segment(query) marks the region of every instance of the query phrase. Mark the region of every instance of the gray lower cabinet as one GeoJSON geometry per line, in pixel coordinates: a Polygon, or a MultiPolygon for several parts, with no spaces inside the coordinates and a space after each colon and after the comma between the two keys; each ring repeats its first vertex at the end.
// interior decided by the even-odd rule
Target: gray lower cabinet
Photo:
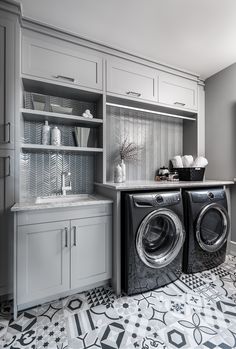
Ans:
{"type": "Polygon", "coordinates": [[[62,221],[60,222],[55,222],[21,226],[18,228],[17,251],[17,302],[20,304],[30,302],[60,293],[69,289],[69,283],[70,277],[69,273],[70,259],[69,234],[70,221],[62,221]]]}
{"type": "Polygon", "coordinates": [[[71,287],[76,288],[111,278],[111,216],[104,216],[102,217],[87,218],[71,221],[72,228],[71,259],[71,287]]]}
{"type": "Polygon", "coordinates": [[[151,101],[157,101],[158,75],[158,71],[152,68],[136,63],[127,60],[109,56],[107,62],[107,92],[117,94],[119,95],[137,99],[151,101]]]}
{"type": "MultiPolygon", "coordinates": [[[[16,235],[16,269],[15,273],[16,289],[16,304],[18,309],[23,309],[28,306],[41,302],[72,290],[89,288],[89,285],[95,285],[111,278],[111,250],[112,228],[112,220],[111,215],[104,215],[101,209],[103,205],[68,210],[60,209],[56,210],[58,219],[63,216],[69,218],[68,220],[49,222],[43,223],[43,216],[46,219],[51,216],[49,211],[35,212],[33,224],[29,221],[21,226],[21,222],[26,222],[28,214],[25,213],[16,218],[18,223],[16,235]],[[73,219],[77,213],[80,218],[80,209],[86,218],[73,219]],[[94,216],[90,216],[93,211],[94,216]]],[[[105,205],[103,211],[111,211],[111,206],[105,205]]]]}
{"type": "Polygon", "coordinates": [[[61,40],[51,38],[45,35],[28,32],[27,31],[23,33],[22,44],[22,73],[35,77],[42,78],[59,83],[66,83],[87,88],[102,90],[103,83],[102,76],[102,57],[95,51],[76,45],[67,43],[61,40]]]}
{"type": "Polygon", "coordinates": [[[14,215],[10,211],[11,206],[14,204],[14,150],[0,150],[0,295],[12,294],[13,274],[13,243],[14,221],[14,215]]]}

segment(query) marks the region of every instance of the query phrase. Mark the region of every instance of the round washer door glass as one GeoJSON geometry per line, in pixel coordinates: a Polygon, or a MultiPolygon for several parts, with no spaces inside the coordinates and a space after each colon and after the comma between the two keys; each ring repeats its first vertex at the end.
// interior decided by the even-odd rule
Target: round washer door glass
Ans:
{"type": "Polygon", "coordinates": [[[215,252],[219,250],[223,246],[226,241],[228,235],[229,229],[229,217],[227,212],[225,208],[215,203],[213,203],[204,207],[199,216],[197,221],[196,228],[196,237],[199,244],[202,249],[209,252],[215,252]]]}
{"type": "Polygon", "coordinates": [[[185,236],[183,226],[178,216],[173,211],[166,209],[161,209],[152,212],[144,218],[139,227],[136,238],[136,246],[137,252],[141,260],[148,266],[155,268],[161,268],[171,263],[176,257],[182,248],[185,236]]]}

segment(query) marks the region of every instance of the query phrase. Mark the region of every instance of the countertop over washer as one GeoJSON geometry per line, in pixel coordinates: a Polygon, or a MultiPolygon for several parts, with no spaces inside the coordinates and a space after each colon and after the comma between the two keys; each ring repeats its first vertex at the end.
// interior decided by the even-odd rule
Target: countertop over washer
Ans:
{"type": "Polygon", "coordinates": [[[123,183],[119,183],[109,182],[103,184],[101,183],[95,183],[99,187],[107,188],[109,189],[119,191],[135,190],[154,189],[160,189],[183,188],[203,187],[224,186],[233,185],[235,181],[225,180],[215,180],[193,181],[180,181],[176,182],[164,181],[157,182],[159,181],[136,180],[138,181],[127,181],[123,183]]]}

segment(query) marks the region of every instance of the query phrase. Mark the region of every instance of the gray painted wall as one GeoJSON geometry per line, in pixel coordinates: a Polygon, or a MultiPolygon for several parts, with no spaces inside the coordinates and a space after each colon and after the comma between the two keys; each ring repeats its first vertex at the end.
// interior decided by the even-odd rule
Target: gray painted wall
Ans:
{"type": "MultiPolygon", "coordinates": [[[[205,90],[206,94],[206,157],[208,158],[209,162],[206,173],[206,178],[211,179],[219,179],[232,180],[236,175],[236,63],[235,63],[206,80],[205,90]]],[[[232,216],[232,240],[236,242],[236,215],[234,214],[236,211],[236,189],[234,185],[231,192],[232,216]]]]}

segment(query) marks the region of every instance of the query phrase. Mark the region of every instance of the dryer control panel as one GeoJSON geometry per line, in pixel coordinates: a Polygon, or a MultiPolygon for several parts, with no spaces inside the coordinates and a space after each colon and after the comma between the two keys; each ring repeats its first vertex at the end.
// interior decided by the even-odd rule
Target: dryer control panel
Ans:
{"type": "Polygon", "coordinates": [[[138,207],[154,207],[169,206],[177,204],[181,201],[181,197],[180,192],[163,192],[157,193],[158,192],[154,193],[138,194],[133,195],[133,201],[135,206],[138,207]]]}

